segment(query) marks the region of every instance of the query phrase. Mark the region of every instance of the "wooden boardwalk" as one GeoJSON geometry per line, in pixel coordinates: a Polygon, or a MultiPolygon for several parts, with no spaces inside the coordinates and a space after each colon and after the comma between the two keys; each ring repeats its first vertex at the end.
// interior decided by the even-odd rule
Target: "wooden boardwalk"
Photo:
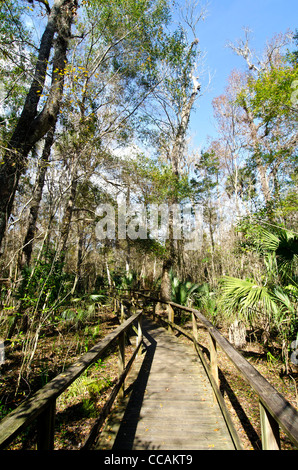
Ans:
{"type": "Polygon", "coordinates": [[[137,367],[131,374],[132,379],[124,398],[118,402],[108,419],[105,427],[92,449],[135,450],[235,450],[234,446],[218,404],[213,398],[213,391],[204,369],[197,355],[191,345],[187,346],[172,334],[148,319],[143,321],[145,349],[143,355],[137,360],[137,367]]]}

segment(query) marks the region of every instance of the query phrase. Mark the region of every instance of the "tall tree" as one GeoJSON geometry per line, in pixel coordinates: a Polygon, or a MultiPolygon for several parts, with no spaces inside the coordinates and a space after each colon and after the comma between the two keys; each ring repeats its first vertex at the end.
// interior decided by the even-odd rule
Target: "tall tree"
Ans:
{"type": "Polygon", "coordinates": [[[218,191],[220,169],[219,158],[211,148],[209,152],[202,152],[199,162],[195,166],[195,178],[193,178],[191,182],[193,187],[194,194],[194,198],[198,200],[203,206],[204,212],[203,210],[204,219],[207,224],[210,236],[212,259],[215,247],[214,233],[215,229],[218,224],[218,213],[217,209],[218,201],[218,191]]]}
{"type": "Polygon", "coordinates": [[[23,244],[20,264],[21,270],[25,266],[29,267],[31,259],[33,247],[33,243],[35,235],[39,209],[42,197],[46,174],[48,166],[55,133],[55,125],[48,132],[45,139],[42,154],[38,166],[38,170],[36,176],[35,186],[33,192],[33,198],[30,206],[30,210],[27,230],[26,233],[23,244]]]}
{"type": "Polygon", "coordinates": [[[241,212],[241,196],[243,196],[241,190],[240,173],[243,172],[246,165],[246,143],[243,118],[243,111],[237,102],[237,98],[240,90],[245,86],[246,82],[245,76],[237,71],[233,71],[229,77],[227,86],[224,94],[214,99],[212,103],[217,127],[218,138],[212,145],[223,170],[223,174],[227,177],[229,190],[228,191],[229,197],[233,198],[235,207],[235,215],[239,216],[241,212]]]}
{"type": "Polygon", "coordinates": [[[250,164],[256,168],[259,175],[261,190],[265,204],[269,211],[279,193],[277,174],[282,168],[284,163],[297,145],[296,123],[289,120],[290,112],[291,86],[297,75],[296,66],[286,64],[287,59],[286,48],[292,41],[293,33],[279,34],[268,43],[261,60],[251,51],[249,31],[245,31],[245,39],[230,47],[240,56],[244,58],[248,67],[248,71],[246,75],[246,83],[239,91],[237,101],[243,113],[242,118],[247,141],[246,146],[251,155],[250,164]]]}
{"type": "Polygon", "coordinates": [[[51,128],[54,124],[59,111],[60,102],[63,94],[64,76],[71,33],[71,27],[77,8],[77,0],[54,0],[52,7],[50,8],[48,2],[40,2],[46,5],[48,17],[47,24],[41,39],[33,78],[18,122],[8,144],[8,148],[4,154],[0,172],[0,244],[1,244],[11,212],[20,177],[26,168],[28,155],[35,143],[39,141],[51,128]],[[45,86],[51,52],[54,48],[52,64],[51,82],[47,99],[43,107],[39,109],[40,98],[45,86]]]}
{"type": "MultiPolygon", "coordinates": [[[[180,185],[181,177],[183,173],[183,166],[187,157],[187,135],[191,114],[201,89],[201,86],[196,75],[197,63],[200,53],[197,49],[199,42],[196,37],[190,42],[185,30],[181,29],[179,41],[175,46],[167,59],[170,73],[165,79],[163,93],[157,93],[156,97],[160,104],[163,114],[163,130],[160,134],[159,141],[161,145],[160,154],[165,157],[169,164],[172,172],[170,197],[167,202],[170,206],[181,202],[180,185]]],[[[177,258],[179,263],[179,257],[181,262],[181,252],[177,248],[178,241],[174,240],[173,213],[170,213],[169,226],[169,238],[167,242],[167,249],[163,260],[161,290],[161,298],[164,300],[170,300],[171,296],[170,277],[170,271],[174,268],[177,258]]],[[[194,30],[197,22],[201,17],[202,12],[193,25],[194,30]]]]}

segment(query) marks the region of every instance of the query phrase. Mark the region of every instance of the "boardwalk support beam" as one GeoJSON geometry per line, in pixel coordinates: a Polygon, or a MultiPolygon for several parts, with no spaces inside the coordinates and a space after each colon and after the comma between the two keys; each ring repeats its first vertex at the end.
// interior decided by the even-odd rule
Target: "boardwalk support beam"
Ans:
{"type": "Polygon", "coordinates": [[[262,437],[262,450],[280,450],[280,436],[278,423],[276,421],[263,405],[261,401],[259,402],[260,410],[261,431],[262,437]]]}
{"type": "Polygon", "coordinates": [[[44,451],[52,451],[54,448],[54,440],[55,420],[56,402],[57,401],[53,400],[44,411],[38,418],[37,431],[37,449],[44,451]]]}

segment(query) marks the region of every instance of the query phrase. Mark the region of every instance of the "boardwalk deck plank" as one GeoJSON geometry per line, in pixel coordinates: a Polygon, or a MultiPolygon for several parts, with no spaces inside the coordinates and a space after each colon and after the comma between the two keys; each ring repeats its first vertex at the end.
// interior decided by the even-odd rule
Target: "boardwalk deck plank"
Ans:
{"type": "Polygon", "coordinates": [[[185,450],[196,449],[233,450],[234,446],[218,404],[214,402],[212,388],[204,369],[191,345],[186,345],[173,335],[147,318],[144,322],[144,337],[146,349],[130,388],[130,392],[115,408],[111,414],[103,431],[95,444],[94,449],[133,450],[185,450]]]}

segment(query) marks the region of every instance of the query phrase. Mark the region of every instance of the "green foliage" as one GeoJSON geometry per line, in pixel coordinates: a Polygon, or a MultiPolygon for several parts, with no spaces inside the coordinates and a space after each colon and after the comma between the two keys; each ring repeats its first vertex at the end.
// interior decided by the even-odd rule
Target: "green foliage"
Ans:
{"type": "Polygon", "coordinates": [[[137,288],[138,280],[138,274],[134,271],[128,271],[130,272],[122,273],[118,273],[116,272],[111,275],[115,287],[119,289],[130,289],[137,288]]]}
{"type": "MultiPolygon", "coordinates": [[[[87,320],[90,315],[90,310],[88,309],[86,310],[82,308],[67,308],[61,312],[61,318],[69,323],[78,325],[82,324],[85,320],[87,320]]],[[[92,314],[94,312],[91,312],[91,316],[92,314]]]]}
{"type": "Polygon", "coordinates": [[[191,185],[192,195],[196,201],[203,204],[203,211],[204,219],[208,224],[210,229],[213,231],[217,223],[217,215],[215,199],[217,199],[217,193],[219,181],[219,158],[214,151],[209,152],[202,152],[200,159],[195,168],[195,177],[190,180],[191,185]]]}
{"type": "MultiPolygon", "coordinates": [[[[246,168],[250,171],[253,178],[259,172],[262,179],[262,191],[266,200],[267,208],[273,212],[280,208],[280,215],[283,209],[281,201],[293,183],[292,177],[297,171],[297,158],[296,145],[297,121],[298,117],[296,101],[298,78],[298,63],[290,59],[289,54],[284,54],[269,60],[266,66],[257,75],[249,74],[245,80],[245,84],[238,94],[235,104],[239,106],[239,110],[243,112],[243,123],[247,122],[250,134],[254,130],[248,145],[250,151],[246,159],[246,168]],[[268,181],[268,189],[265,187],[268,181]]],[[[250,185],[250,191],[254,188],[250,185]]],[[[231,185],[229,180],[228,189],[231,185]]],[[[251,196],[256,195],[254,191],[251,196]]]]}
{"type": "MultiPolygon", "coordinates": [[[[133,82],[137,86],[147,89],[155,82],[155,68],[164,48],[164,29],[169,20],[169,10],[166,0],[143,0],[136,2],[132,0],[89,0],[84,3],[81,20],[78,26],[80,32],[84,34],[92,26],[93,41],[91,57],[99,54],[105,59],[100,62],[101,66],[98,71],[107,74],[116,74],[126,80],[126,86],[133,82]],[[111,48],[112,54],[105,54],[111,48]]],[[[129,86],[125,92],[129,93],[129,86]]]]}
{"type": "Polygon", "coordinates": [[[195,194],[198,199],[210,198],[212,191],[216,188],[218,184],[219,170],[219,158],[214,151],[209,152],[202,152],[199,162],[195,165],[195,172],[196,178],[191,179],[191,183],[195,194]]]}
{"type": "Polygon", "coordinates": [[[288,283],[297,284],[298,239],[298,235],[291,231],[281,227],[276,226],[269,229],[265,228],[261,225],[248,223],[244,225],[240,225],[240,230],[244,230],[246,240],[241,245],[244,249],[249,248],[262,256],[266,267],[267,274],[270,274],[271,279],[274,283],[278,282],[285,286],[288,283]]]}
{"type": "Polygon", "coordinates": [[[74,279],[63,271],[63,264],[60,259],[56,259],[56,252],[50,249],[46,249],[43,254],[36,262],[33,268],[25,268],[23,271],[23,280],[18,295],[22,302],[24,308],[33,307],[38,310],[45,306],[45,301],[47,306],[52,305],[67,292],[67,289],[74,279]]]}
{"type": "Polygon", "coordinates": [[[217,298],[216,294],[214,290],[210,290],[210,287],[208,283],[203,283],[205,284],[200,285],[196,291],[195,296],[195,304],[196,308],[200,309],[205,316],[210,317],[212,322],[216,324],[217,318],[217,298]]]}
{"type": "MultiPolygon", "coordinates": [[[[106,300],[106,294],[92,294],[80,297],[72,298],[68,303],[68,307],[60,312],[56,317],[56,321],[64,320],[68,324],[72,325],[77,329],[79,329],[86,325],[86,321],[87,322],[95,317],[96,309],[96,304],[102,302],[106,300]]],[[[87,333],[95,337],[99,334],[99,325],[96,325],[92,330],[87,333]]]]}
{"type": "Polygon", "coordinates": [[[246,227],[246,239],[250,250],[254,250],[263,260],[264,272],[259,281],[252,279],[240,279],[227,276],[220,280],[221,291],[220,308],[231,318],[235,317],[242,320],[251,325],[268,325],[271,334],[277,331],[283,342],[283,353],[285,358],[284,341],[287,345],[296,333],[298,325],[296,311],[298,303],[298,285],[297,281],[298,255],[298,236],[292,232],[280,227],[273,227],[269,229],[257,224],[251,224],[246,227]]]}
{"type": "Polygon", "coordinates": [[[26,11],[27,7],[19,2],[11,0],[5,0],[5,2],[1,2],[0,7],[0,34],[1,38],[0,57],[6,59],[11,59],[11,55],[13,51],[13,47],[22,45],[29,41],[30,35],[29,30],[25,26],[22,16],[26,11]]]}
{"type": "Polygon", "coordinates": [[[1,420],[6,416],[12,411],[12,409],[8,407],[6,403],[0,403],[0,420],[1,420]]]}
{"type": "Polygon", "coordinates": [[[256,117],[263,119],[266,124],[275,123],[277,118],[284,116],[290,117],[293,110],[293,105],[291,99],[293,91],[293,82],[298,79],[298,67],[290,65],[284,62],[280,67],[271,67],[269,71],[264,72],[260,74],[257,80],[251,79],[248,82],[248,89],[251,95],[250,104],[256,117]]]}
{"type": "Polygon", "coordinates": [[[198,290],[199,286],[196,284],[189,281],[185,282],[181,281],[174,275],[172,271],[170,273],[171,291],[171,295],[172,301],[180,305],[186,306],[194,301],[194,293],[198,290]]]}
{"type": "Polygon", "coordinates": [[[27,85],[30,73],[29,58],[29,54],[28,47],[30,43],[30,34],[22,17],[28,8],[19,2],[8,0],[4,2],[0,2],[0,36],[1,40],[0,49],[0,97],[2,113],[0,116],[0,130],[2,139],[6,142],[9,138],[11,132],[18,118],[19,112],[27,90],[27,85]]]}
{"type": "Polygon", "coordinates": [[[269,312],[273,311],[275,307],[272,296],[266,287],[258,285],[253,279],[248,279],[244,280],[227,276],[221,279],[222,307],[224,307],[225,312],[232,316],[236,314],[236,316],[248,321],[251,324],[253,319],[252,317],[257,310],[269,312]]]}
{"type": "MultiPolygon", "coordinates": [[[[296,50],[291,54],[290,55],[290,61],[291,59],[294,63],[294,64],[298,65],[298,50],[296,50]]],[[[297,28],[295,34],[293,38],[295,42],[297,48],[298,46],[298,31],[297,28]]]]}
{"type": "Polygon", "coordinates": [[[225,187],[227,194],[230,198],[237,192],[238,196],[245,200],[250,200],[256,196],[256,186],[257,180],[255,170],[249,167],[250,166],[246,166],[238,169],[236,175],[236,170],[232,173],[227,176],[225,187]]]}
{"type": "Polygon", "coordinates": [[[82,2],[76,24],[77,32],[74,42],[75,52],[65,74],[64,99],[62,106],[61,120],[71,136],[75,150],[89,145],[103,153],[102,157],[107,162],[109,156],[104,154],[102,141],[109,136],[119,145],[125,145],[132,136],[140,130],[139,119],[140,106],[157,83],[158,69],[166,39],[164,39],[166,27],[169,20],[169,10],[167,1],[163,0],[138,1],[130,0],[87,0],[82,2]]]}
{"type": "Polygon", "coordinates": [[[88,367],[86,371],[71,384],[63,394],[59,396],[58,400],[62,406],[66,407],[73,404],[77,399],[80,404],[80,409],[77,410],[83,417],[97,417],[99,412],[97,406],[97,404],[103,393],[113,385],[113,381],[105,369],[105,365],[101,358],[100,360],[88,367]]]}
{"type": "Polygon", "coordinates": [[[154,256],[160,259],[164,257],[166,250],[165,246],[157,240],[153,239],[150,238],[150,233],[148,239],[143,239],[139,238],[133,241],[133,245],[136,249],[142,253],[146,253],[154,256]]]}
{"type": "Polygon", "coordinates": [[[185,174],[180,175],[179,178],[173,172],[171,165],[161,162],[157,159],[147,158],[143,155],[139,155],[138,160],[134,164],[134,168],[135,174],[144,179],[144,185],[146,189],[145,196],[145,202],[149,204],[152,203],[161,204],[173,200],[177,200],[181,202],[188,199],[192,193],[192,188],[187,175],[185,174]]]}
{"type": "Polygon", "coordinates": [[[163,57],[165,66],[169,67],[171,71],[170,75],[164,79],[164,84],[167,90],[167,94],[170,98],[172,107],[178,115],[180,113],[186,101],[189,97],[193,90],[192,73],[198,54],[196,50],[196,43],[194,42],[190,45],[188,42],[185,32],[180,25],[177,30],[171,35],[168,35],[163,45],[163,57]]]}

